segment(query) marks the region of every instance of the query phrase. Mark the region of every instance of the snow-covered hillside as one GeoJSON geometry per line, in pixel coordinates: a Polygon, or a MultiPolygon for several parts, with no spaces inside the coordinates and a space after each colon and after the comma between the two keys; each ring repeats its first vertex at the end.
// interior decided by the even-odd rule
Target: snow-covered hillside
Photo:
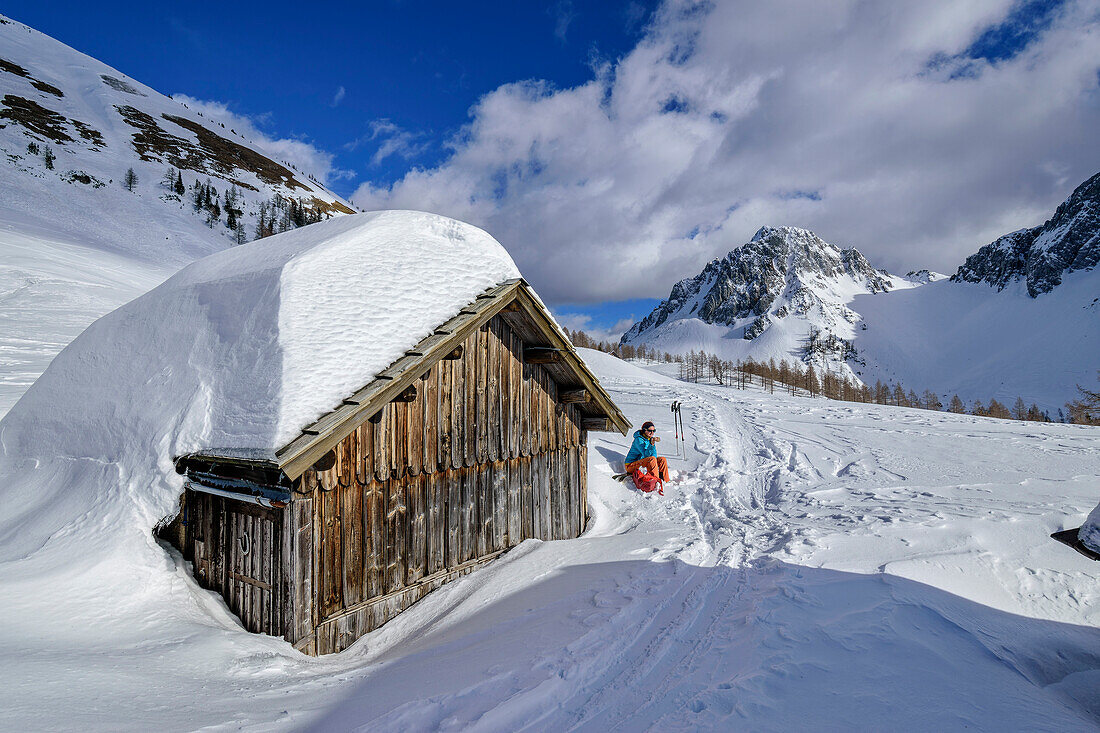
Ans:
{"type": "Polygon", "coordinates": [[[679,282],[665,301],[624,335],[621,342],[676,354],[700,349],[727,359],[807,361],[838,374],[846,374],[869,384],[899,382],[909,390],[937,392],[945,403],[955,393],[967,401],[996,399],[1010,405],[1018,397],[1054,413],[1076,395],[1076,384],[1092,384],[1100,355],[1100,269],[1058,270],[1059,285],[1034,298],[1026,277],[989,283],[972,283],[923,270],[900,277],[872,268],[856,250],[841,250],[802,228],[763,228],[751,241],[708,265],[699,276],[679,282]],[[818,334],[811,350],[811,333],[818,334]]]}
{"type": "Polygon", "coordinates": [[[348,205],[307,174],[287,167],[251,141],[110,67],[20,23],[0,16],[0,149],[4,185],[0,189],[0,217],[38,223],[96,247],[156,263],[180,265],[237,242],[236,234],[228,228],[225,193],[237,190],[236,209],[248,240],[254,238],[259,205],[276,194],[299,203],[323,217],[352,212],[348,205]],[[215,222],[209,209],[194,211],[194,185],[209,180],[217,191],[220,213],[215,222]],[[170,168],[176,170],[185,190],[179,194],[163,181],[170,168]],[[132,191],[123,185],[129,168],[138,176],[132,191]]]}
{"type": "MultiPolygon", "coordinates": [[[[76,535],[64,531],[46,549],[0,564],[0,597],[5,598],[5,622],[0,628],[0,663],[10,676],[0,690],[6,725],[17,730],[257,730],[564,729],[799,729],[983,730],[1088,729],[1100,722],[1100,566],[1048,538],[1049,532],[1079,525],[1099,498],[1100,427],[1023,423],[686,384],[594,352],[584,355],[633,423],[656,419],[663,453],[674,453],[666,416],[671,399],[684,401],[688,457],[670,461],[677,474],[663,497],[640,495],[609,477],[620,468],[628,437],[593,434],[589,469],[592,524],[583,538],[556,542],[529,541],[485,569],[444,587],[340,655],[309,659],[278,639],[245,633],[217,595],[198,588],[181,559],[137,526],[103,527],[87,553],[54,552],[76,535]]],[[[108,498],[130,502],[129,491],[108,498]]]]}
{"type": "Polygon", "coordinates": [[[307,174],[294,169],[249,140],[114,69],[20,23],[0,16],[0,363],[7,367],[0,377],[0,413],[6,411],[63,346],[97,318],[146,291],[190,261],[255,237],[260,209],[278,195],[281,209],[264,214],[278,229],[295,214],[300,221],[352,212],[352,208],[307,174]],[[171,168],[184,189],[182,195],[163,181],[171,168]],[[211,194],[200,211],[194,206],[198,186],[211,194]],[[138,177],[132,191],[122,185],[129,168],[138,177]]]}
{"type": "Polygon", "coordinates": [[[1076,385],[1094,386],[1100,355],[1100,269],[1066,273],[1060,286],[1036,298],[1029,297],[1024,281],[1013,282],[999,292],[984,283],[937,281],[915,288],[895,291],[883,298],[857,296],[850,306],[862,315],[862,327],[855,341],[862,364],[855,365],[864,380],[900,381],[909,389],[938,391],[945,402],[955,393],[967,401],[996,399],[1009,406],[1020,396],[1027,404],[1036,403],[1054,416],[1064,403],[1077,396],[1076,385]]]}
{"type": "MultiPolygon", "coordinates": [[[[701,349],[728,359],[800,359],[812,328],[849,343],[855,336],[860,317],[848,305],[857,294],[882,294],[899,287],[911,287],[917,283],[874,269],[857,249],[842,250],[820,239],[812,232],[794,227],[764,227],[747,243],[707,265],[699,276],[676,283],[668,299],[623,335],[622,344],[645,345],[674,354],[701,349]]],[[[849,371],[839,340],[831,349],[822,350],[815,358],[835,371],[849,371]]]]}
{"type": "Polygon", "coordinates": [[[172,274],[173,268],[160,266],[91,247],[63,232],[24,221],[14,222],[0,215],[0,418],[45,369],[54,356],[98,317],[147,291],[172,274]]]}

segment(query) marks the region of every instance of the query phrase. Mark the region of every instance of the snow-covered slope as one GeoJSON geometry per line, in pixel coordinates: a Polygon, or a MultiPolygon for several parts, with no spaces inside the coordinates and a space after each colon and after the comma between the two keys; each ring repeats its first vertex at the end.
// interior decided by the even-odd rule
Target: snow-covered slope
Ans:
{"type": "Polygon", "coordinates": [[[955,393],[966,401],[995,399],[1010,407],[1018,396],[1030,405],[1033,401],[1053,415],[1076,395],[1076,384],[1094,384],[1100,353],[1100,270],[1066,273],[1060,286],[1036,298],[1029,297],[1024,281],[1015,282],[998,292],[986,285],[942,280],[911,289],[894,291],[886,298],[858,296],[850,306],[860,313],[865,330],[859,330],[855,343],[862,364],[854,365],[864,380],[899,381],[918,392],[928,388],[939,394],[944,404],[955,393]]]}
{"type": "Polygon", "coordinates": [[[114,69],[20,23],[0,16],[0,188],[0,215],[8,220],[38,222],[93,246],[154,262],[180,265],[235,243],[236,235],[227,228],[224,194],[235,186],[240,198],[234,203],[248,239],[253,238],[259,206],[277,193],[325,216],[352,212],[348,205],[307,174],[290,169],[249,140],[114,69]],[[219,197],[220,218],[211,222],[210,210],[194,211],[192,186],[209,178],[219,197]],[[179,172],[186,191],[179,195],[161,181],[170,167],[179,172]],[[128,168],[138,176],[132,191],[123,186],[128,168]]]}
{"type": "Polygon", "coordinates": [[[20,23],[0,16],[0,364],[15,365],[0,378],[0,416],[60,349],[96,318],[146,291],[192,260],[254,238],[259,210],[278,196],[279,211],[265,210],[276,230],[312,219],[352,212],[348,205],[308,175],[294,169],[249,140],[131,78],[20,23]],[[210,192],[210,206],[195,210],[197,187],[210,192]],[[169,169],[175,169],[182,195],[162,181],[169,169]],[[132,191],[122,185],[129,168],[138,176],[132,191]],[[239,232],[229,229],[231,207],[239,232]]]}
{"type": "Polygon", "coordinates": [[[150,289],[171,275],[174,270],[91,247],[74,240],[71,235],[27,223],[0,220],[0,418],[46,368],[52,358],[95,319],[150,289]]]}
{"type": "Polygon", "coordinates": [[[272,454],[323,413],[328,412],[488,288],[520,275],[507,252],[485,232],[454,220],[421,212],[391,211],[341,217],[214,254],[187,267],[156,288],[97,321],[65,348],[0,422],[0,552],[0,559],[24,554],[62,533],[69,542],[95,544],[102,529],[147,531],[176,508],[181,480],[173,472],[174,457],[198,450],[229,447],[272,454]]]}
{"type": "Polygon", "coordinates": [[[527,542],[488,567],[438,590],[341,655],[306,658],[279,639],[244,632],[217,595],[198,588],[181,558],[125,526],[99,528],[97,546],[79,554],[66,547],[83,526],[62,533],[41,551],[0,564],[5,623],[0,626],[0,664],[9,674],[0,692],[6,726],[14,730],[340,730],[506,729],[989,730],[1092,729],[1100,718],[1100,566],[1047,537],[1051,531],[1079,525],[1098,498],[1100,427],[1022,423],[686,384],[589,351],[584,357],[633,423],[654,418],[665,436],[669,401],[682,400],[688,437],[686,459],[671,459],[676,474],[664,497],[642,496],[612,480],[629,439],[611,433],[590,436],[589,492],[593,521],[586,535],[573,541],[527,542]]]}
{"type": "Polygon", "coordinates": [[[700,348],[728,359],[800,358],[813,328],[838,339],[821,345],[814,358],[836,370],[847,371],[842,340],[849,342],[855,337],[859,316],[848,305],[857,294],[881,294],[898,287],[911,287],[920,280],[911,281],[874,269],[856,249],[841,250],[806,230],[793,227],[764,227],[747,243],[708,264],[698,276],[677,282],[667,299],[621,337],[624,344],[645,345],[674,354],[700,348]]]}
{"type": "MultiPolygon", "coordinates": [[[[1035,298],[1028,280],[1006,277],[997,289],[922,270],[899,277],[872,268],[855,250],[840,250],[805,230],[763,228],[752,241],[710,264],[697,277],[679,282],[665,301],[623,336],[623,343],[647,346],[674,354],[701,349],[728,359],[807,361],[866,382],[901,382],[908,390],[937,392],[945,403],[955,393],[967,401],[996,399],[1010,405],[1018,397],[1054,413],[1076,395],[1075,384],[1091,382],[1100,354],[1100,270],[1081,267],[1058,270],[1058,285],[1035,298]]],[[[1077,208],[1063,206],[1058,210],[1090,211],[1077,191],[1077,208]]],[[[1061,228],[1078,239],[1088,239],[1082,228],[1061,228]]],[[[1077,247],[1079,261],[1090,243],[1077,247]]],[[[1087,217],[1082,214],[1072,220],[1078,224],[1087,217]]]]}

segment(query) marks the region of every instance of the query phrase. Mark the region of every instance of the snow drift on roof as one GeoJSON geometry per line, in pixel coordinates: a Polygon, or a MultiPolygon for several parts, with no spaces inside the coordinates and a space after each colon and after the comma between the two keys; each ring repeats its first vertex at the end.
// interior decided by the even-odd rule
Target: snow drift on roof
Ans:
{"type": "Polygon", "coordinates": [[[0,542],[5,553],[17,546],[27,551],[123,486],[145,516],[145,530],[172,509],[179,490],[170,458],[197,450],[229,447],[271,453],[297,436],[302,428],[333,408],[488,288],[520,275],[509,255],[491,236],[475,227],[437,215],[405,211],[385,211],[333,219],[215,254],[193,263],[150,292],[95,322],[54,360],[42,376],[0,423],[0,499],[11,509],[0,522],[0,542]],[[39,473],[34,483],[25,474],[39,473]]]}

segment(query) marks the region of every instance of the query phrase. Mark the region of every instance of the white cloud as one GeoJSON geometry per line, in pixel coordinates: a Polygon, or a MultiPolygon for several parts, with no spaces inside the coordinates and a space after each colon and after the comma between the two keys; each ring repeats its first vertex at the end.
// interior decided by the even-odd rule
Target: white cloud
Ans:
{"type": "Polygon", "coordinates": [[[597,341],[605,341],[610,343],[617,344],[624,333],[646,314],[639,314],[637,318],[623,318],[609,328],[598,326],[592,323],[592,318],[589,314],[577,313],[560,314],[555,312],[554,317],[560,325],[571,330],[581,330],[597,341]]]}
{"type": "Polygon", "coordinates": [[[567,32],[570,25],[576,16],[571,0],[560,0],[547,10],[547,13],[553,17],[554,21],[554,36],[563,44],[567,42],[567,32]]]}
{"type": "Polygon", "coordinates": [[[338,87],[330,104],[330,106],[335,107],[344,99],[346,95],[346,88],[342,85],[338,87]]]}
{"type": "Polygon", "coordinates": [[[375,143],[376,149],[370,160],[373,165],[377,165],[387,158],[395,155],[407,160],[416,157],[425,151],[430,143],[424,139],[426,134],[407,130],[388,119],[371,121],[369,132],[344,146],[346,150],[354,150],[365,144],[375,143]]]}
{"type": "Polygon", "coordinates": [[[335,168],[333,155],[304,140],[288,138],[272,138],[258,128],[270,118],[270,113],[252,116],[241,115],[230,110],[226,103],[216,101],[200,100],[181,94],[173,94],[172,98],[203,114],[204,118],[223,123],[228,130],[233,130],[274,160],[288,162],[298,170],[311,175],[323,183],[333,180],[355,178],[355,172],[335,168]]]}
{"type": "Polygon", "coordinates": [[[470,122],[450,143],[451,155],[435,169],[414,169],[390,187],[363,185],[352,198],[362,208],[402,207],[435,210],[485,227],[508,247],[527,277],[552,302],[577,302],[665,296],[674,280],[697,273],[704,263],[747,240],[760,225],[806,225],[836,244],[859,247],[878,265],[902,272],[921,267],[952,272],[965,256],[1003,232],[1041,222],[1075,185],[1100,169],[1094,130],[1100,129],[1100,26],[1096,0],[1068,0],[1048,29],[1018,56],[997,62],[972,61],[969,76],[951,79],[948,64],[930,68],[930,59],[958,57],[982,31],[1006,17],[1015,0],[910,3],[838,1],[696,3],[671,0],[655,13],[639,46],[615,63],[598,67],[589,83],[564,90],[536,81],[509,83],[482,97],[470,111],[470,122]]]}

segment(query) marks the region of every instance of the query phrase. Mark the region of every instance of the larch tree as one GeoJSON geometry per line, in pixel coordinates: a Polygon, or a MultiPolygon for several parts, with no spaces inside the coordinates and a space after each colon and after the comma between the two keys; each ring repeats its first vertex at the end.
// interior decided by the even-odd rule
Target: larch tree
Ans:
{"type": "MultiPolygon", "coordinates": [[[[1080,396],[1071,402],[1066,403],[1070,422],[1079,424],[1100,425],[1100,391],[1092,391],[1080,385],[1076,385],[1080,396]]],[[[1100,378],[1100,370],[1097,377],[1100,378]]]]}
{"type": "Polygon", "coordinates": [[[943,406],[937,395],[930,390],[925,390],[923,396],[922,405],[925,409],[930,410],[939,411],[943,410],[943,406]]]}
{"type": "Polygon", "coordinates": [[[1028,408],[1022,397],[1018,396],[1012,408],[1011,412],[1012,418],[1020,421],[1027,419],[1028,408]]]}

